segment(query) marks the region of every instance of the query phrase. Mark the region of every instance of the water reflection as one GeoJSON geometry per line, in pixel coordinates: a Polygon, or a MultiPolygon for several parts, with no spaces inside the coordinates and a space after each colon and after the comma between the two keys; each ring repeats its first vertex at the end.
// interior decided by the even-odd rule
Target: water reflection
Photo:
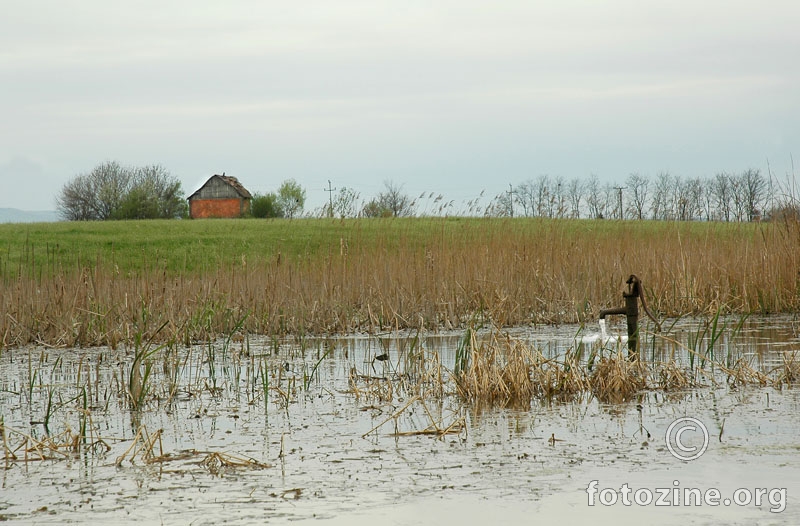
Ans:
{"type": "MultiPolygon", "coordinates": [[[[760,317],[752,316],[747,318],[731,317],[718,319],[715,324],[709,319],[684,318],[675,320],[665,320],[662,324],[663,332],[655,332],[652,323],[640,324],[640,351],[644,359],[663,362],[672,360],[687,363],[691,354],[707,356],[708,360],[729,361],[743,357],[752,359],[754,364],[767,367],[783,363],[784,352],[800,351],[800,324],[795,316],[778,316],[760,317]]],[[[375,335],[349,336],[320,340],[308,339],[307,345],[320,345],[321,341],[336,347],[338,358],[361,365],[376,366],[375,357],[387,353],[391,360],[377,366],[383,369],[402,366],[404,357],[421,348],[437,351],[445,367],[452,369],[455,364],[455,354],[463,332],[425,333],[407,331],[375,335]]],[[[577,351],[580,356],[588,357],[592,350],[600,349],[610,352],[626,349],[627,336],[624,324],[611,322],[606,332],[601,326],[573,325],[522,327],[503,329],[504,333],[521,340],[541,351],[548,357],[561,357],[568,351],[577,351]]],[[[489,327],[477,331],[479,337],[487,338],[490,332],[489,327]]]]}

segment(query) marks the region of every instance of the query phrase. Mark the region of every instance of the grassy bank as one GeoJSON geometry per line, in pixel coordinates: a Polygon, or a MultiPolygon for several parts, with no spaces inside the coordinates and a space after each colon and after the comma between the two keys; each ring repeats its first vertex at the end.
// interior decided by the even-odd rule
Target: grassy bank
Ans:
{"type": "Polygon", "coordinates": [[[800,227],[793,223],[731,224],[688,222],[630,222],[571,220],[454,218],[383,220],[273,220],[152,221],[0,225],[0,334],[4,347],[36,342],[52,345],[116,344],[138,334],[149,334],[165,324],[159,336],[187,341],[210,338],[239,326],[245,331],[266,334],[321,334],[409,327],[433,329],[462,327],[475,315],[502,325],[572,322],[595,319],[600,308],[620,305],[625,278],[633,272],[643,280],[651,307],[665,315],[711,312],[785,312],[800,307],[800,227]]]}

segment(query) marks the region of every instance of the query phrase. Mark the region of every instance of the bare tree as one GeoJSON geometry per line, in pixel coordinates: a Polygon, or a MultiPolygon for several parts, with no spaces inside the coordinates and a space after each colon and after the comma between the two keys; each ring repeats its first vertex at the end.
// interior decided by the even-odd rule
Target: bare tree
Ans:
{"type": "Polygon", "coordinates": [[[731,220],[732,197],[732,186],[731,177],[726,173],[722,172],[715,175],[711,183],[711,193],[713,196],[716,213],[716,218],[727,222],[731,220]]]}
{"type": "Polygon", "coordinates": [[[565,188],[564,187],[564,180],[562,176],[556,176],[553,180],[551,195],[551,206],[553,209],[553,217],[562,218],[566,215],[566,205],[564,195],[565,188]]]}
{"type": "Polygon", "coordinates": [[[604,196],[598,179],[596,175],[592,174],[587,182],[585,187],[586,191],[586,200],[591,218],[600,219],[604,217],[606,210],[606,201],[604,196]]]}
{"type": "Polygon", "coordinates": [[[97,166],[89,173],[76,176],[73,180],[65,184],[56,202],[60,215],[66,219],[87,220],[102,220],[112,218],[129,189],[133,172],[114,161],[108,161],[97,166]]]}
{"type": "Polygon", "coordinates": [[[584,195],[585,186],[582,180],[575,178],[568,182],[566,193],[570,208],[570,216],[573,218],[579,218],[580,216],[581,205],[584,195]]]}
{"type": "Polygon", "coordinates": [[[733,217],[735,221],[740,222],[744,221],[747,215],[747,200],[744,186],[740,177],[732,174],[730,179],[731,183],[732,211],[733,217]]]}
{"type": "Polygon", "coordinates": [[[534,180],[528,180],[514,187],[511,196],[508,191],[497,196],[494,201],[493,214],[498,215],[510,215],[508,211],[512,202],[522,208],[522,214],[527,217],[539,217],[562,218],[568,215],[574,218],[580,217],[580,211],[586,186],[581,180],[576,178],[566,183],[561,176],[553,178],[545,174],[538,177],[534,180]],[[504,207],[506,211],[499,211],[504,207]]]}
{"type": "Polygon", "coordinates": [[[415,208],[415,203],[413,199],[402,190],[402,185],[398,185],[390,181],[385,181],[385,191],[379,195],[379,199],[384,206],[390,210],[395,217],[414,216],[415,208]]]}
{"type": "Polygon", "coordinates": [[[705,220],[709,221],[713,220],[714,214],[713,202],[714,202],[712,190],[711,186],[713,181],[707,179],[702,182],[702,204],[703,212],[705,220]]]}
{"type": "Polygon", "coordinates": [[[651,202],[652,219],[668,220],[674,218],[673,195],[673,187],[674,183],[673,178],[668,172],[660,172],[656,178],[653,198],[651,202]]]}
{"type": "Polygon", "coordinates": [[[535,203],[536,215],[542,217],[550,217],[552,216],[550,208],[550,198],[551,192],[549,187],[550,185],[550,179],[548,175],[540,175],[534,183],[532,191],[535,203]]]}
{"type": "Polygon", "coordinates": [[[752,221],[757,220],[761,214],[761,210],[765,196],[766,186],[766,182],[760,170],[753,169],[749,169],[742,173],[740,177],[745,205],[747,220],[752,221]]]}
{"type": "Polygon", "coordinates": [[[615,218],[622,218],[621,209],[619,209],[619,198],[618,200],[619,192],[612,183],[605,183],[602,187],[603,208],[606,210],[606,217],[615,218]]]}
{"type": "Polygon", "coordinates": [[[56,207],[61,217],[66,220],[73,221],[84,221],[97,219],[95,212],[95,196],[93,187],[88,174],[76,176],[65,184],[56,198],[56,207]]]}
{"type": "Polygon", "coordinates": [[[514,192],[515,198],[515,202],[519,204],[522,208],[524,216],[529,217],[536,215],[535,206],[535,186],[532,180],[527,180],[516,187],[514,192]]]}
{"type": "Polygon", "coordinates": [[[415,203],[407,194],[402,191],[402,185],[398,185],[390,181],[384,181],[385,190],[365,205],[362,209],[362,215],[369,217],[381,217],[386,216],[393,217],[412,216],[415,211],[415,203]]]}
{"type": "Polygon", "coordinates": [[[687,206],[686,211],[687,215],[686,220],[703,219],[705,209],[704,205],[705,187],[703,180],[699,177],[695,177],[684,180],[682,184],[683,193],[687,206]]]}
{"type": "Polygon", "coordinates": [[[691,219],[691,204],[690,197],[688,193],[688,188],[679,175],[672,178],[671,199],[669,200],[672,218],[677,220],[684,221],[691,219]]]}
{"type": "Polygon", "coordinates": [[[644,217],[645,206],[647,199],[649,184],[649,179],[637,173],[631,173],[627,179],[625,185],[630,191],[629,195],[631,196],[628,207],[629,215],[641,221],[644,217]]]}

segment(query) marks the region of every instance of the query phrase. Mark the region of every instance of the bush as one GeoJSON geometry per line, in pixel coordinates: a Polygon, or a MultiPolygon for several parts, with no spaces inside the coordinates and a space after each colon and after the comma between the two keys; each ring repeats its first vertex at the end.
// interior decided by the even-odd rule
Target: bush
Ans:
{"type": "Polygon", "coordinates": [[[284,217],[278,204],[278,199],[276,193],[268,193],[266,194],[255,194],[251,201],[250,211],[252,216],[256,218],[269,218],[284,217]]]}

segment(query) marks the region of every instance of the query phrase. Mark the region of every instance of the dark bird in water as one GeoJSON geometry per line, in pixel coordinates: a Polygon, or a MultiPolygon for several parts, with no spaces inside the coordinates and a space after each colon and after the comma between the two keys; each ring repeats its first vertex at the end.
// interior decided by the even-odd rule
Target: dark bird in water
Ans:
{"type": "Polygon", "coordinates": [[[377,360],[383,362],[388,360],[389,358],[389,354],[387,353],[382,353],[382,354],[375,356],[375,357],[371,363],[371,368],[372,366],[373,371],[375,371],[374,362],[377,360]]]}

